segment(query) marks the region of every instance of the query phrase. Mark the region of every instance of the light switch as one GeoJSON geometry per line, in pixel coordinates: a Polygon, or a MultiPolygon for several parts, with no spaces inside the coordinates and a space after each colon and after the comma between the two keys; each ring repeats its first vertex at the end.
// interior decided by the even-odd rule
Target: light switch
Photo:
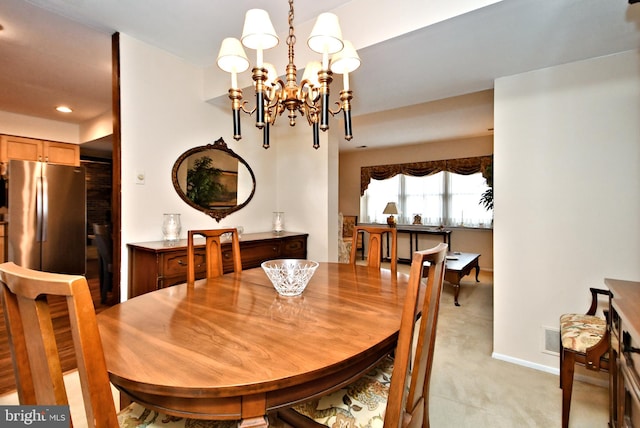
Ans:
{"type": "Polygon", "coordinates": [[[135,183],[140,185],[144,185],[145,183],[145,173],[144,171],[138,170],[135,175],[135,183]]]}

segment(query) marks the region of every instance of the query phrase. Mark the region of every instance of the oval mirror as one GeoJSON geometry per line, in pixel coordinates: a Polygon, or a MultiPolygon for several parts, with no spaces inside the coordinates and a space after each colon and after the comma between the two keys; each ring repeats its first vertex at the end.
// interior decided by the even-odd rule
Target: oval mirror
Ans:
{"type": "Polygon", "coordinates": [[[177,193],[187,204],[219,221],[227,215],[240,209],[247,205],[254,195],[256,183],[254,174],[247,162],[226,146],[226,144],[221,137],[215,143],[190,149],[181,155],[175,163],[172,170],[172,182],[177,193]]]}

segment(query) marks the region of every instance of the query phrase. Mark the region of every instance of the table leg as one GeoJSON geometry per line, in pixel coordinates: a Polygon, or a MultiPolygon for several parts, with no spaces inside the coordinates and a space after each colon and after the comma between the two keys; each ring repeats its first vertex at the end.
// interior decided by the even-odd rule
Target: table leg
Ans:
{"type": "Polygon", "coordinates": [[[270,425],[266,413],[266,395],[258,393],[256,394],[243,396],[242,401],[242,411],[241,409],[242,418],[239,424],[238,423],[239,428],[266,428],[270,425]]]}
{"type": "Polygon", "coordinates": [[[477,261],[475,267],[476,271],[476,275],[475,276],[476,282],[480,282],[478,276],[480,271],[479,264],[477,261]]]}
{"type": "Polygon", "coordinates": [[[450,283],[453,285],[454,289],[454,304],[459,307],[460,305],[458,301],[458,298],[460,290],[460,277],[457,277],[455,281],[450,283]]]}
{"type": "Polygon", "coordinates": [[[239,428],[267,428],[269,425],[267,417],[261,417],[257,418],[254,418],[242,419],[239,424],[239,428]]]}
{"type": "MultiPolygon", "coordinates": [[[[413,233],[409,232],[410,244],[409,260],[412,260],[413,250],[413,233]]],[[[416,239],[417,241],[417,237],[416,235],[416,239]]],[[[417,248],[417,245],[416,246],[417,248]]]]}

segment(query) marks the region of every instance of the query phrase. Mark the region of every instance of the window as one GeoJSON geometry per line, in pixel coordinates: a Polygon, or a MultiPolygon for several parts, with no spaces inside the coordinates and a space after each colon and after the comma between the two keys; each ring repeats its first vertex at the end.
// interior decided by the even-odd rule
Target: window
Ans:
{"type": "Polygon", "coordinates": [[[442,171],[435,174],[419,177],[399,174],[387,179],[381,180],[372,179],[362,197],[360,210],[362,221],[372,223],[386,223],[387,215],[382,213],[387,202],[394,201],[398,204],[399,213],[397,218],[398,224],[413,224],[414,216],[421,215],[423,225],[466,226],[476,227],[491,224],[492,211],[488,211],[479,204],[482,193],[489,189],[481,173],[465,175],[442,171]]]}

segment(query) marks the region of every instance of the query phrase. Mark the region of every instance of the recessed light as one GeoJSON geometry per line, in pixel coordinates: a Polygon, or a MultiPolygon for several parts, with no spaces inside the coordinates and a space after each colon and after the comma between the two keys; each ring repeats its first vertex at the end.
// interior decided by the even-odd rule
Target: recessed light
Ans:
{"type": "Polygon", "coordinates": [[[56,107],[56,110],[63,113],[71,113],[72,111],[72,109],[66,106],[60,106],[56,107]]]}

